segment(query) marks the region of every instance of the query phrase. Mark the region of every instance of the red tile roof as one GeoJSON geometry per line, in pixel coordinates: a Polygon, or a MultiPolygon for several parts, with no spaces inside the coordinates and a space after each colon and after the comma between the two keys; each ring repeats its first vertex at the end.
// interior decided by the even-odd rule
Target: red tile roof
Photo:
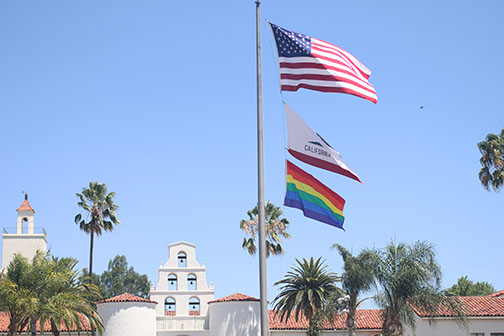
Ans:
{"type": "MultiPolygon", "coordinates": [[[[271,330],[304,330],[308,329],[309,323],[302,313],[301,315],[300,313],[298,321],[296,321],[294,312],[286,322],[285,318],[281,323],[280,318],[280,314],[275,314],[275,311],[269,311],[269,325],[271,330]]],[[[366,329],[374,329],[378,330],[382,328],[382,310],[378,309],[359,309],[356,313],[356,327],[361,330],[366,329]]],[[[344,316],[342,322],[342,316],[335,314],[332,320],[324,323],[322,329],[334,330],[335,329],[342,329],[342,323],[346,329],[346,319],[344,316]]]]}
{"type": "Polygon", "coordinates": [[[489,295],[489,296],[494,297],[499,297],[504,296],[504,290],[500,290],[502,291],[499,291],[495,293],[489,295]]]}
{"type": "MultiPolygon", "coordinates": [[[[7,312],[0,312],[0,332],[4,333],[8,332],[9,317],[7,312]]],[[[91,329],[87,319],[81,316],[80,321],[81,327],[81,331],[90,331],[91,329]]],[[[66,327],[64,323],[60,323],[60,332],[73,332],[78,330],[76,324],[69,328],[66,327]]],[[[44,326],[44,332],[51,333],[51,327],[49,322],[46,322],[44,326]]],[[[37,322],[36,327],[37,332],[40,332],[40,324],[41,323],[37,322]]],[[[29,327],[25,327],[22,331],[27,331],[29,327]]]]}
{"type": "Polygon", "coordinates": [[[223,302],[240,301],[260,301],[260,299],[245,295],[241,293],[236,293],[231,295],[215,300],[207,302],[210,303],[223,302]]]}
{"type": "MultiPolygon", "coordinates": [[[[458,298],[464,306],[464,311],[467,316],[474,317],[486,317],[490,316],[495,317],[500,316],[504,316],[504,297],[480,296],[460,296],[458,298]]],[[[413,310],[421,317],[456,317],[455,313],[447,307],[441,307],[436,313],[428,313],[412,305],[413,310]]]]}
{"type": "Polygon", "coordinates": [[[149,300],[141,297],[135,296],[131,294],[127,293],[125,293],[105,300],[98,301],[97,303],[121,302],[144,302],[153,303],[157,304],[159,302],[149,300]]]}
{"type": "MultiPolygon", "coordinates": [[[[377,309],[362,309],[357,311],[356,324],[358,329],[381,329],[381,311],[377,309]]],[[[292,315],[290,319],[287,321],[280,322],[280,317],[273,312],[275,311],[269,311],[269,319],[270,329],[275,330],[281,329],[304,330],[308,329],[308,322],[305,317],[301,313],[299,320],[295,322],[295,317],[292,315]]],[[[7,332],[9,321],[8,314],[4,312],[0,312],[0,332],[7,332]]],[[[341,329],[341,317],[336,315],[334,320],[324,325],[322,329],[341,329]]],[[[89,323],[83,317],[81,320],[81,329],[85,331],[90,331],[89,323]]],[[[258,299],[237,293],[228,297],[235,297],[239,294],[239,298],[249,298],[254,300],[238,300],[241,301],[257,301],[258,299]]],[[[65,332],[78,330],[75,326],[69,330],[62,324],[60,331],[65,332]]],[[[46,332],[50,332],[51,330],[49,323],[46,323],[44,330],[46,332]]],[[[128,301],[108,301],[111,302],[130,302],[128,301]]],[[[37,324],[37,331],[40,331],[39,324],[37,324]]],[[[237,300],[226,300],[229,301],[239,301],[237,300]]]]}
{"type": "Polygon", "coordinates": [[[18,212],[21,211],[31,211],[35,213],[35,212],[28,201],[29,200],[24,200],[20,206],[17,210],[18,212]]]}

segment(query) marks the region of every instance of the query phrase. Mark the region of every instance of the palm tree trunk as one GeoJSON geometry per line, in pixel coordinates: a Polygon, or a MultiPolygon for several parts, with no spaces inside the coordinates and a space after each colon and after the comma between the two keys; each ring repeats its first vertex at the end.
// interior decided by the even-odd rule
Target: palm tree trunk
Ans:
{"type": "Polygon", "coordinates": [[[18,330],[19,325],[15,322],[17,318],[17,315],[12,316],[14,315],[8,314],[10,315],[10,319],[8,327],[8,331],[7,335],[10,336],[15,336],[16,334],[17,328],[18,330]]]}
{"type": "Polygon", "coordinates": [[[60,334],[60,332],[58,328],[54,322],[52,320],[51,323],[51,330],[54,336],[59,336],[60,334]]]}
{"type": "Polygon", "coordinates": [[[36,321],[34,320],[32,320],[30,324],[31,334],[32,336],[36,336],[36,321]]]}
{"type": "Polygon", "coordinates": [[[314,313],[312,308],[310,307],[308,307],[308,311],[306,317],[308,319],[309,325],[308,335],[310,336],[317,335],[319,334],[318,325],[316,326],[313,324],[318,322],[313,321],[314,313]]]}
{"type": "Polygon", "coordinates": [[[355,330],[356,326],[355,323],[356,309],[355,305],[349,307],[349,311],[347,314],[347,319],[346,324],[348,331],[349,336],[355,336],[355,330]]]}
{"type": "MultiPolygon", "coordinates": [[[[93,255],[94,237],[94,230],[91,230],[90,245],[90,257],[89,268],[90,284],[94,283],[93,282],[93,275],[92,271],[93,261],[93,255]]],[[[91,335],[93,336],[97,335],[96,334],[95,328],[91,327],[91,335]]]]}
{"type": "Polygon", "coordinates": [[[391,336],[401,336],[402,334],[402,324],[399,317],[395,318],[393,318],[389,323],[388,321],[387,328],[388,334],[391,336]]]}
{"type": "Polygon", "coordinates": [[[93,281],[93,268],[92,270],[93,262],[93,255],[94,237],[94,230],[91,230],[90,237],[90,250],[89,269],[89,277],[90,277],[89,281],[92,285],[93,281]]]}
{"type": "Polygon", "coordinates": [[[318,333],[318,328],[313,328],[313,321],[311,317],[309,320],[308,318],[308,330],[307,334],[310,336],[317,335],[318,333]]]}
{"type": "Polygon", "coordinates": [[[355,330],[355,324],[351,327],[349,327],[347,326],[348,331],[349,335],[350,336],[354,336],[356,335],[355,330]]]}

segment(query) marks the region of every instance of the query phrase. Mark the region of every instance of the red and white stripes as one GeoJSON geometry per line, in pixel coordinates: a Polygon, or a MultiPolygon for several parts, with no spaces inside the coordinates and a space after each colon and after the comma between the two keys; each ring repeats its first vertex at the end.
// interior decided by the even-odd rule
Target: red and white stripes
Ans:
{"type": "Polygon", "coordinates": [[[296,91],[300,88],[308,89],[325,92],[337,92],[351,94],[371,101],[377,103],[376,91],[368,81],[371,71],[367,68],[352,55],[344,50],[336,46],[324,41],[315,38],[311,38],[311,56],[289,57],[279,57],[281,84],[282,91],[296,91]]]}

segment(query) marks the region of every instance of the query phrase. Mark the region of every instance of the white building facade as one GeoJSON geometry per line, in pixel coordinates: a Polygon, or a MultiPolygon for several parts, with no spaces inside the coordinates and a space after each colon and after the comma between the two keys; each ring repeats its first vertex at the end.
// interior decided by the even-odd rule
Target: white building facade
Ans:
{"type": "Polygon", "coordinates": [[[504,336],[504,290],[487,296],[460,296],[458,298],[464,307],[464,311],[467,317],[467,325],[465,327],[458,322],[456,314],[446,309],[433,313],[426,313],[412,306],[416,314],[415,317],[416,325],[415,329],[408,327],[404,327],[403,336],[456,336],[460,335],[477,336],[504,336]]]}
{"type": "Polygon", "coordinates": [[[112,298],[98,302],[97,307],[98,312],[103,319],[105,331],[102,336],[156,336],[156,309],[157,302],[145,299],[128,294],[123,294],[112,298]]]}
{"type": "Polygon", "coordinates": [[[47,240],[45,230],[41,228],[34,228],[34,216],[35,212],[28,201],[28,195],[25,193],[25,199],[17,210],[17,224],[15,228],[5,227],[3,229],[2,242],[2,263],[1,268],[5,269],[12,260],[15,254],[19,253],[30,260],[33,258],[38,250],[45,252],[47,251],[47,240]]]}
{"type": "Polygon", "coordinates": [[[169,257],[166,263],[159,266],[158,273],[159,277],[157,287],[152,286],[150,292],[150,299],[158,302],[156,309],[156,320],[158,336],[182,335],[186,336],[201,335],[208,335],[209,325],[208,316],[208,303],[215,299],[213,284],[207,285],[205,265],[198,262],[196,256],[195,245],[187,242],[178,242],[168,245],[169,257]]]}

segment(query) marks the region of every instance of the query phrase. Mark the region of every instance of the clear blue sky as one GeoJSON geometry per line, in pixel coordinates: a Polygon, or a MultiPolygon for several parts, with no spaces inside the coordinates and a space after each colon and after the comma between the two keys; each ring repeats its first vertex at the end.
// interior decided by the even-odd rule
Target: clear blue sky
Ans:
{"type": "MultiPolygon", "coordinates": [[[[0,226],[15,227],[16,211],[22,200],[22,191],[28,191],[36,214],[36,226],[45,227],[53,255],[78,257],[81,268],[88,264],[89,239],[72,221],[78,211],[76,194],[91,181],[105,182],[117,195],[121,225],[95,241],[95,270],[101,273],[114,255],[125,254],[131,266],[157,283],[157,266],[167,260],[167,244],[182,240],[197,244],[198,261],[206,263],[208,281],[215,283],[217,297],[239,292],[258,297],[258,262],[240,247],[243,236],[238,223],[256,203],[255,5],[253,1],[170,1],[166,0],[54,1],[4,0],[0,4],[0,226]]],[[[347,200],[345,232],[302,216],[298,209],[284,208],[284,215],[290,219],[292,239],[284,242],[286,255],[268,260],[269,300],[278,293],[272,284],[283,277],[296,258],[323,256],[332,270],[341,273],[341,259],[329,246],[338,242],[357,253],[363,248],[384,247],[392,238],[407,243],[423,239],[435,244],[444,275],[443,286],[449,287],[461,276],[492,283],[497,290],[504,289],[502,262],[504,195],[483,190],[477,178],[480,156],[476,146],[489,132],[496,133],[504,126],[503,92],[504,26],[502,1],[423,1],[415,3],[400,1],[263,1],[262,17],[286,28],[329,41],[349,51],[374,72],[370,79],[378,94],[378,105],[353,96],[306,91],[279,94],[278,67],[270,30],[262,19],[266,198],[281,206],[284,194],[285,131],[282,98],[343,155],[365,184],[297,162],[347,200]]]]}

